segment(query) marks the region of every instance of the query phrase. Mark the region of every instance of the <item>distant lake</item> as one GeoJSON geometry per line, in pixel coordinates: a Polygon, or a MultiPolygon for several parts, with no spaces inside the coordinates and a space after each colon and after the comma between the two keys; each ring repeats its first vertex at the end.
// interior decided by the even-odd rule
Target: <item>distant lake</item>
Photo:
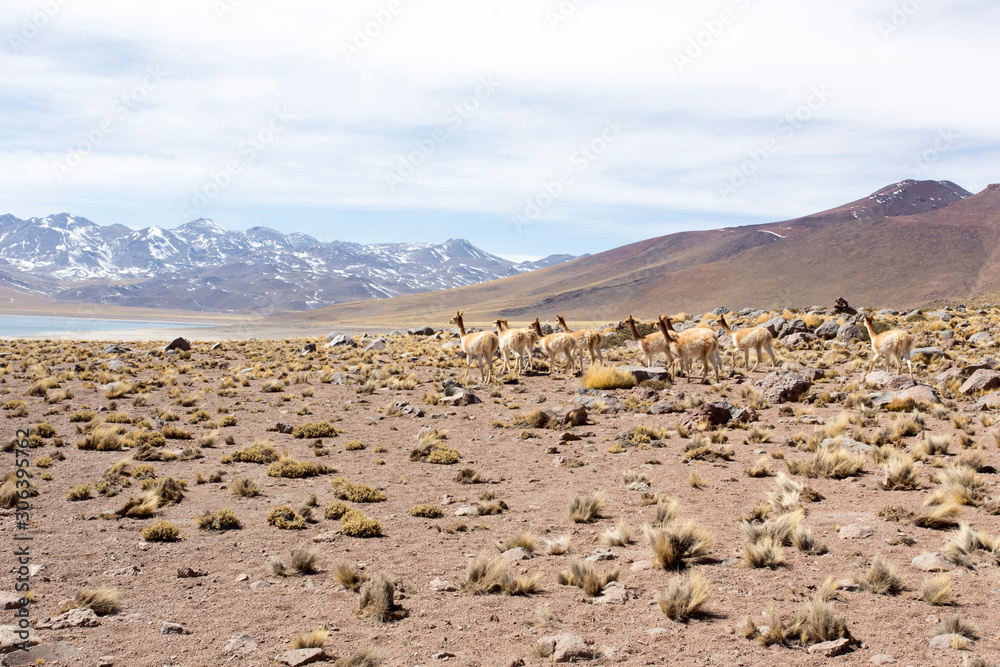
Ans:
{"type": "Polygon", "coordinates": [[[6,315],[0,313],[0,337],[56,336],[78,333],[140,329],[185,328],[199,328],[212,325],[157,321],[141,321],[89,318],[49,317],[6,315]]]}

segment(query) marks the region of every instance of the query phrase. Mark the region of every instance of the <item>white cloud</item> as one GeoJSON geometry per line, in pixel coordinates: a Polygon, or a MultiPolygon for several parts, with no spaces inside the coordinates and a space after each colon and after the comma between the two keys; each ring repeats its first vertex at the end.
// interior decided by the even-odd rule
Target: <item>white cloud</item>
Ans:
{"type": "MultiPolygon", "coordinates": [[[[755,219],[791,217],[848,201],[910,174],[906,164],[947,127],[959,135],[953,147],[919,171],[924,178],[949,178],[974,191],[991,181],[1000,132],[988,80],[979,71],[994,61],[998,8],[983,2],[722,0],[709,3],[507,1],[503,3],[386,0],[347,4],[312,1],[281,5],[250,0],[180,0],[167,4],[93,0],[61,7],[0,69],[0,104],[8,130],[0,134],[0,191],[10,212],[27,216],[68,209],[106,223],[176,225],[182,205],[234,160],[239,171],[203,211],[229,227],[231,218],[290,231],[307,219],[393,213],[399,237],[414,238],[407,220],[436,215],[463,237],[462,216],[494,220],[495,237],[481,224],[476,231],[487,250],[542,255],[559,251],[560,234],[573,233],[572,252],[595,251],[655,233],[755,219]],[[629,127],[587,165],[531,226],[512,239],[509,220],[563,170],[572,168],[574,154],[615,117],[629,127]],[[76,169],[59,180],[53,168],[111,118],[113,125],[76,169]],[[725,199],[718,188],[772,138],[778,147],[725,199]],[[276,109],[295,116],[289,126],[248,157],[244,142],[263,131],[276,109]],[[162,69],[163,79],[123,116],[113,105],[141,85],[149,67],[162,69]],[[829,94],[791,133],[781,120],[808,105],[818,89],[829,94]],[[415,168],[391,190],[386,179],[406,162],[415,168]],[[475,106],[456,116],[455,107],[471,100],[475,106]],[[476,96],[485,79],[494,90],[476,96]],[[355,42],[357,29],[375,35],[355,42]]],[[[0,35],[19,36],[41,5],[20,0],[0,9],[0,35]]],[[[345,240],[369,241],[370,225],[341,225],[345,240]]]]}

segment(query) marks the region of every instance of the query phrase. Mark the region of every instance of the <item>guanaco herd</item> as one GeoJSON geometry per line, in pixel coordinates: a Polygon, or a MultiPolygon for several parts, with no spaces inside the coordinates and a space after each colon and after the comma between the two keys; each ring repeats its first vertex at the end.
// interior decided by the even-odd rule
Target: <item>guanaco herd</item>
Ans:
{"type": "MultiPolygon", "coordinates": [[[[458,326],[462,350],[467,359],[466,378],[474,358],[478,362],[482,380],[489,384],[493,378],[493,358],[499,351],[502,361],[501,373],[519,375],[526,369],[533,370],[532,360],[535,343],[539,344],[549,361],[550,369],[559,369],[561,359],[565,359],[567,372],[583,371],[583,359],[585,351],[591,364],[603,364],[602,349],[603,335],[595,329],[571,330],[562,315],[557,315],[557,320],[563,331],[544,335],[538,317],[526,328],[510,328],[507,319],[494,319],[495,331],[466,333],[462,312],[457,312],[449,323],[458,326]]],[[[664,355],[669,369],[679,362],[684,374],[690,378],[694,361],[701,361],[703,375],[700,382],[706,382],[711,364],[717,383],[722,360],[719,352],[720,342],[715,332],[707,328],[695,327],[676,332],[668,316],[657,317],[658,331],[641,337],[633,317],[629,315],[624,322],[641,349],[644,366],[652,366],[658,355],[664,355]]],[[[743,365],[751,372],[756,371],[766,351],[772,367],[778,365],[772,348],[773,338],[769,330],[762,327],[749,327],[733,331],[721,313],[717,319],[723,331],[729,336],[732,343],[731,356],[732,365],[736,368],[738,352],[743,352],[743,365]],[[756,353],[754,368],[749,367],[750,349],[756,353]]],[[[913,335],[903,329],[893,329],[877,334],[871,316],[863,313],[863,320],[874,352],[866,373],[870,373],[879,359],[885,359],[887,371],[891,371],[891,363],[894,359],[900,374],[903,360],[908,364],[909,376],[913,377],[911,358],[914,341],[913,335]]]]}

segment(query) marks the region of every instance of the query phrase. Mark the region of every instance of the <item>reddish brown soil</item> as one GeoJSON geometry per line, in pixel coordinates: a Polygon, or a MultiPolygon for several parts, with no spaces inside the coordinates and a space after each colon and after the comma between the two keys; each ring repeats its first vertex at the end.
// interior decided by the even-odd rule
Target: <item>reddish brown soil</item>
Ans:
{"type": "MultiPolygon", "coordinates": [[[[356,387],[320,383],[319,369],[342,370],[361,362],[325,352],[297,356],[305,339],[253,343],[212,352],[200,342],[190,359],[144,357],[145,342],[121,357],[137,365],[130,382],[150,381],[176,368],[181,393],[203,392],[198,408],[180,408],[167,395],[174,386],[148,387],[149,404],[135,408],[131,396],[117,400],[117,410],[153,422],[160,406],[182,415],[178,424],[198,435],[205,429],[187,422],[188,413],[203,408],[216,420],[222,407],[238,419],[198,461],[153,462],[158,476],[188,480],[184,501],[158,510],[153,520],[101,519],[139,491],[137,484],[117,497],[68,502],[66,492],[82,483],[96,484],[106,469],[129,455],[128,451],[83,451],[74,446],[82,438],[68,418],[78,409],[112,404],[73,363],[104,368],[103,343],[54,344],[8,341],[0,401],[25,400],[28,416],[0,419],[4,442],[18,429],[44,420],[56,428],[66,460],[53,463],[50,481],[34,478],[41,494],[33,500],[32,559],[45,568],[34,580],[33,620],[44,620],[80,588],[116,587],[121,593],[122,609],[93,628],[40,632],[43,643],[64,642],[82,649],[76,665],[96,665],[100,656],[115,656],[115,665],[269,665],[297,633],[328,627],[327,654],[341,658],[360,648],[377,647],[385,665],[427,665],[445,661],[465,665],[545,664],[530,651],[539,636],[576,633],[605,655],[593,663],[713,665],[867,665],[875,654],[890,654],[902,665],[959,665],[963,657],[999,655],[1000,581],[993,557],[954,570],[956,604],[937,608],[921,600],[921,584],[929,575],[909,565],[913,556],[942,548],[950,532],[888,522],[875,514],[889,504],[917,511],[938,485],[930,481],[935,468],[921,468],[924,491],[881,491],[879,469],[868,456],[863,475],[843,480],[798,478],[826,497],[807,506],[806,523],[830,553],[811,557],[789,546],[776,570],[741,567],[742,534],[738,522],[775,485],[775,477],[752,479],[743,472],[766,450],[797,460],[812,456],[787,443],[794,434],[814,429],[774,405],[760,411],[760,423],[773,429],[770,443],[744,444],[745,430],[728,430],[733,461],[686,463],[683,440],[675,436],[647,449],[627,445],[621,454],[607,449],[636,425],[672,427],[681,415],[624,412],[591,415],[592,424],[551,430],[510,425],[537,407],[558,407],[572,400],[581,378],[532,374],[515,383],[472,387],[483,403],[451,408],[423,404],[423,394],[440,392],[439,378],[461,375],[461,367],[436,368],[423,357],[401,363],[400,354],[414,340],[402,337],[370,361],[377,367],[401,366],[421,380],[414,389],[357,394],[356,387]],[[596,604],[578,588],[556,583],[570,556],[549,554],[541,538],[534,557],[515,564],[514,573],[543,575],[538,593],[524,597],[437,592],[427,586],[436,577],[460,584],[471,556],[498,552],[493,543],[528,530],[543,538],[571,535],[571,554],[584,558],[603,546],[600,535],[623,519],[630,524],[634,543],[610,549],[615,559],[594,564],[600,572],[618,567],[630,598],[622,605],[596,604]],[[653,598],[675,574],[641,567],[652,556],[640,529],[655,515],[655,506],[641,506],[641,492],[626,489],[621,474],[630,469],[646,473],[654,491],[680,500],[682,516],[713,532],[710,561],[695,566],[715,587],[703,613],[682,624],[667,620],[653,598]],[[323,462],[351,481],[380,486],[389,500],[359,507],[382,523],[384,535],[370,540],[337,536],[321,548],[320,573],[298,579],[273,576],[267,563],[338,529],[341,522],[324,519],[322,508],[334,500],[329,475],[299,480],[267,477],[266,466],[248,463],[221,465],[218,458],[264,437],[302,461],[323,462]],[[767,647],[739,636],[738,629],[745,614],[764,624],[769,606],[788,619],[828,576],[862,576],[876,553],[900,568],[908,589],[895,597],[840,590],[831,602],[857,642],[851,652],[831,660],[781,645],[767,647]],[[355,614],[359,595],[344,590],[329,572],[342,559],[395,579],[405,618],[382,625],[355,614]],[[286,386],[287,401],[261,390],[261,377],[227,397],[217,395],[221,379],[247,367],[286,369],[309,362],[309,383],[286,386]],[[930,649],[928,642],[934,619],[957,613],[980,629],[980,639],[967,651],[930,649]],[[448,444],[462,453],[459,465],[436,465],[409,460],[423,426],[448,429],[448,444]],[[318,495],[317,521],[303,530],[280,530],[265,523],[266,513],[279,504],[301,505],[312,494],[318,495]],[[341,434],[322,440],[331,453],[316,458],[312,441],[272,432],[278,422],[296,423],[332,421],[341,434]],[[589,524],[573,524],[566,509],[572,496],[598,489],[608,492],[601,518],[589,524]],[[34,379],[63,372],[74,397],[53,405],[24,392],[34,379]],[[195,527],[195,514],[225,508],[235,510],[244,528],[215,534],[195,527]],[[497,516],[455,517],[456,509],[470,506],[488,491],[510,508],[497,516]],[[161,518],[179,525],[184,540],[174,543],[145,542],[140,531],[161,518]],[[260,483],[262,495],[250,499],[232,496],[226,484],[244,475],[260,483]],[[246,632],[260,647],[247,658],[226,655],[225,643],[246,632]],[[418,503],[437,503],[446,513],[439,519],[414,518],[407,510],[418,503]],[[562,620],[557,627],[535,629],[529,625],[541,604],[562,620]],[[424,418],[381,414],[397,400],[424,408],[424,418]],[[477,468],[488,483],[464,486],[453,480],[462,467],[477,468]],[[874,529],[870,538],[843,539],[837,529],[859,523],[874,529]],[[163,622],[178,622],[192,631],[189,635],[161,635],[163,622]],[[194,484],[196,473],[206,476],[224,469],[225,483],[194,484]],[[184,566],[207,570],[203,578],[177,578],[184,566]],[[448,535],[435,529],[465,523],[470,531],[448,535]],[[556,463],[573,456],[587,464],[573,469],[556,463]],[[697,490],[688,482],[695,469],[706,484],[697,490]],[[367,448],[346,452],[343,445],[356,438],[367,448]],[[560,442],[566,431],[582,436],[578,442],[560,442]],[[133,575],[113,574],[133,566],[133,575]]],[[[968,505],[959,517],[983,533],[1000,534],[1000,518],[968,505]]],[[[710,387],[681,379],[651,400],[691,395],[718,401],[710,387]]],[[[840,363],[837,377],[814,387],[813,394],[838,390],[861,373],[840,363]]],[[[1000,469],[997,445],[977,419],[975,441],[984,443],[988,463],[1000,469]]],[[[958,434],[949,420],[925,415],[928,432],[958,434]]],[[[741,376],[726,380],[725,399],[741,406],[741,376]]],[[[0,520],[7,555],[15,518],[6,510],[0,520]]],[[[813,409],[824,422],[845,410],[834,402],[813,409]]],[[[33,460],[58,451],[49,439],[31,452],[33,460]]],[[[645,399],[644,390],[614,390],[612,396],[645,399]]],[[[993,496],[998,476],[980,472],[993,496]]],[[[945,465],[962,450],[953,441],[945,465]]],[[[782,460],[771,461],[773,473],[785,469],[782,460]]],[[[170,439],[167,450],[190,444],[170,439]]],[[[5,469],[11,469],[13,454],[4,453],[5,469]]],[[[748,381],[764,377],[763,365],[748,381]]]]}

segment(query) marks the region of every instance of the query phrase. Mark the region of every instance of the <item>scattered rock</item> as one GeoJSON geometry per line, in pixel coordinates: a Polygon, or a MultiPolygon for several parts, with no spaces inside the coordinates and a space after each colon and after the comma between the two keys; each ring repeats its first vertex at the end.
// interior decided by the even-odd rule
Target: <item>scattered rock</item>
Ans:
{"type": "Polygon", "coordinates": [[[207,576],[208,572],[203,570],[187,567],[178,568],[177,573],[177,578],[194,578],[207,576]]]}
{"type": "Polygon", "coordinates": [[[931,648],[942,649],[949,649],[958,646],[967,646],[972,641],[958,634],[949,633],[932,637],[929,642],[931,648]]]}
{"type": "Polygon", "coordinates": [[[230,639],[224,647],[224,653],[240,656],[248,655],[258,650],[258,644],[252,637],[247,634],[242,634],[230,639]]]}
{"type": "Polygon", "coordinates": [[[327,543],[336,541],[339,537],[339,533],[330,531],[325,531],[327,532],[322,532],[314,536],[311,540],[315,543],[327,543]]]}
{"type": "Polygon", "coordinates": [[[26,639],[19,634],[21,631],[19,627],[15,625],[0,625],[0,654],[9,653],[19,648],[25,641],[29,647],[39,644],[39,640],[34,630],[30,628],[27,630],[28,634],[26,639]]]}
{"type": "Polygon", "coordinates": [[[432,327],[426,326],[417,328],[409,329],[407,333],[411,336],[430,336],[434,335],[435,331],[432,327]]]}
{"type": "Polygon", "coordinates": [[[849,322],[840,326],[836,336],[837,340],[845,343],[849,343],[855,340],[861,340],[864,336],[862,329],[855,324],[849,322]]]}
{"type": "Polygon", "coordinates": [[[256,592],[270,587],[271,585],[269,582],[260,580],[250,583],[250,589],[256,592]]]}
{"type": "Polygon", "coordinates": [[[870,660],[871,663],[877,665],[882,665],[891,664],[896,662],[896,658],[894,656],[886,654],[877,654],[872,656],[870,660]]]}
{"type": "Polygon", "coordinates": [[[597,396],[585,395],[574,397],[573,403],[584,406],[591,411],[597,411],[598,405],[603,405],[604,410],[613,412],[617,412],[625,410],[624,404],[619,400],[612,396],[597,396]]]}
{"type": "Polygon", "coordinates": [[[818,339],[816,336],[807,332],[797,332],[783,337],[782,343],[786,348],[795,349],[800,349],[809,347],[814,342],[818,339]]]}
{"type": "Polygon", "coordinates": [[[705,403],[695,408],[684,413],[680,419],[680,423],[690,430],[697,428],[698,424],[703,421],[707,421],[711,426],[725,425],[729,423],[732,417],[733,406],[727,402],[714,402],[712,403],[705,403]]]}
{"type": "Polygon", "coordinates": [[[597,562],[615,560],[617,557],[611,550],[599,548],[594,551],[596,552],[585,558],[586,561],[597,562]]]}
{"type": "Polygon", "coordinates": [[[101,625],[101,620],[93,610],[89,609],[72,609],[60,615],[51,618],[46,622],[40,623],[36,626],[40,629],[48,629],[57,630],[69,628],[84,627],[96,627],[101,625]]]}
{"type": "Polygon", "coordinates": [[[454,592],[458,590],[458,587],[450,581],[439,578],[434,578],[427,586],[432,590],[438,592],[454,592]]]}
{"type": "Polygon", "coordinates": [[[300,354],[305,355],[317,352],[317,347],[315,343],[308,343],[300,350],[300,354]]]}
{"type": "Polygon", "coordinates": [[[463,406],[471,404],[482,403],[481,399],[472,392],[465,388],[460,386],[447,386],[444,391],[444,397],[439,400],[438,404],[445,406],[463,406]]]}
{"type": "Polygon", "coordinates": [[[670,381],[672,377],[668,369],[664,367],[626,366],[619,366],[618,370],[631,373],[635,378],[638,384],[647,380],[670,381]]]}
{"type": "Polygon", "coordinates": [[[835,640],[812,645],[808,649],[808,653],[816,655],[821,655],[825,657],[833,657],[839,655],[847,650],[850,644],[850,640],[846,638],[835,640]]]}
{"type": "Polygon", "coordinates": [[[942,552],[931,552],[918,555],[912,559],[911,565],[923,571],[932,572],[947,572],[955,569],[956,565],[947,559],[942,552]]]}
{"type": "Polygon", "coordinates": [[[286,423],[277,423],[275,429],[278,433],[283,434],[292,434],[294,430],[294,425],[286,423]]]}
{"type": "Polygon", "coordinates": [[[172,622],[164,622],[161,627],[161,634],[167,635],[168,634],[176,634],[185,635],[192,634],[193,631],[180,624],[172,622]]]}
{"type": "Polygon", "coordinates": [[[811,383],[808,379],[797,373],[785,371],[769,373],[756,383],[755,387],[769,403],[780,403],[796,401],[810,389],[811,383]]]}
{"type": "Polygon", "coordinates": [[[968,342],[979,345],[983,344],[987,345],[992,344],[993,340],[993,336],[987,332],[979,332],[972,335],[968,338],[968,342]]]}
{"type": "Polygon", "coordinates": [[[32,665],[38,665],[61,662],[68,664],[73,664],[76,657],[82,652],[77,648],[68,644],[57,643],[55,644],[40,644],[30,647],[26,650],[19,650],[6,654],[1,664],[5,667],[32,665]]]}
{"type": "Polygon", "coordinates": [[[0,604],[4,610],[17,609],[21,608],[21,596],[17,593],[10,591],[0,591],[0,604]]]}
{"type": "Polygon", "coordinates": [[[593,603],[607,605],[624,605],[629,598],[627,590],[621,583],[616,581],[608,584],[604,589],[601,595],[595,597],[593,603]]]}
{"type": "Polygon", "coordinates": [[[552,656],[552,661],[558,663],[569,662],[579,660],[590,660],[593,656],[593,652],[582,638],[571,634],[566,633],[555,636],[554,641],[554,650],[552,656]]]}
{"type": "Polygon", "coordinates": [[[828,320],[815,329],[814,335],[821,339],[830,340],[837,337],[841,327],[836,320],[828,320]]]}
{"type": "Polygon", "coordinates": [[[127,372],[130,368],[130,364],[120,359],[116,359],[109,360],[106,365],[109,371],[113,373],[122,373],[127,372]]]}
{"type": "Polygon", "coordinates": [[[949,360],[951,357],[941,349],[937,347],[922,347],[911,350],[911,359],[919,355],[923,355],[929,360],[937,357],[941,357],[949,360]]]}
{"type": "Polygon", "coordinates": [[[191,351],[191,343],[186,339],[182,337],[178,337],[169,343],[164,349],[167,351],[175,350],[182,351],[191,351]]]}
{"type": "Polygon", "coordinates": [[[532,557],[530,553],[521,547],[517,547],[503,552],[501,555],[510,565],[521,561],[530,559],[532,557]]]}
{"type": "Polygon", "coordinates": [[[277,661],[290,667],[298,667],[328,658],[325,652],[322,648],[304,648],[302,649],[290,650],[276,656],[277,661]]]}
{"type": "Polygon", "coordinates": [[[431,655],[432,659],[439,660],[445,660],[456,657],[456,654],[446,651],[442,651],[431,655]]]}
{"type": "Polygon", "coordinates": [[[994,370],[980,369],[974,372],[959,389],[959,392],[967,396],[983,391],[988,391],[1000,388],[1000,372],[994,370]]]}
{"type": "Polygon", "coordinates": [[[376,338],[364,348],[364,351],[384,351],[387,347],[387,341],[383,338],[376,338]]]}
{"type": "Polygon", "coordinates": [[[334,332],[327,336],[327,341],[324,346],[324,348],[330,348],[341,347],[354,348],[358,346],[352,339],[344,334],[334,332]]]}
{"type": "Polygon", "coordinates": [[[418,406],[414,406],[406,401],[398,401],[392,404],[392,409],[404,415],[406,415],[419,418],[424,416],[425,414],[424,410],[418,406]]]}
{"type": "Polygon", "coordinates": [[[843,539],[864,539],[873,535],[875,531],[872,527],[859,524],[854,524],[850,525],[844,526],[839,530],[839,536],[843,539]]]}

